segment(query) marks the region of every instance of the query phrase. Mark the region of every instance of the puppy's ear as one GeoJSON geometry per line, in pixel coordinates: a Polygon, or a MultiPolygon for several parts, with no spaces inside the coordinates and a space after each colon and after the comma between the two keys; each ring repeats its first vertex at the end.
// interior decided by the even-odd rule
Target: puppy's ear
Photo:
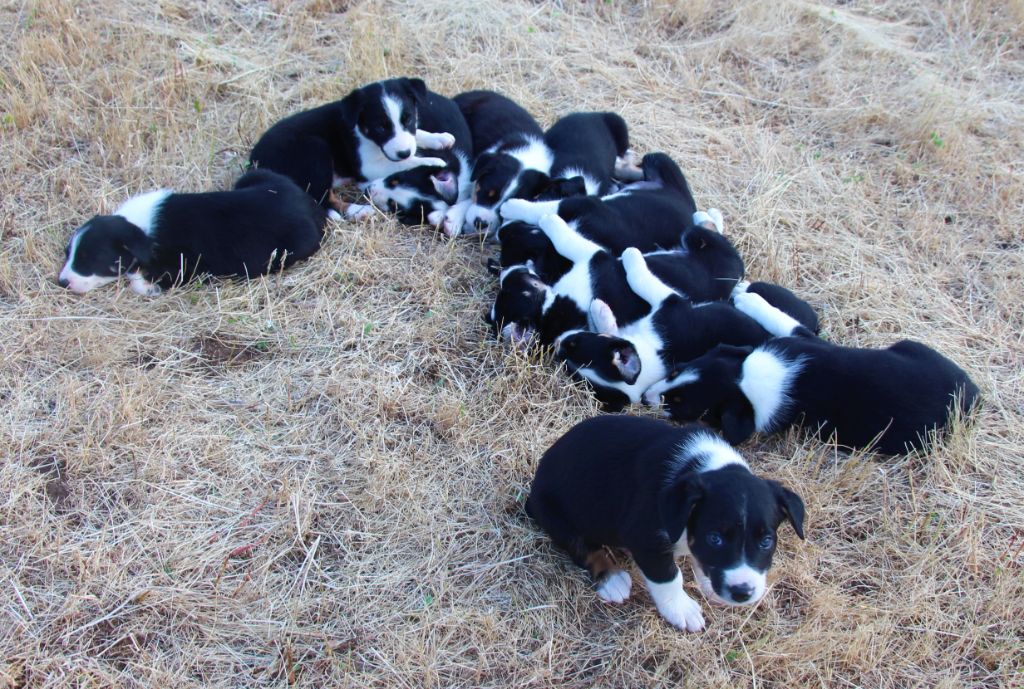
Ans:
{"type": "Polygon", "coordinates": [[[742,359],[744,359],[755,349],[751,346],[741,346],[725,344],[719,344],[715,350],[716,354],[742,359]]]}
{"type": "Polygon", "coordinates": [[[591,302],[590,309],[590,314],[591,322],[594,331],[602,334],[613,335],[618,335],[617,321],[609,305],[601,299],[595,299],[591,302]]]}
{"type": "Polygon", "coordinates": [[[520,174],[517,188],[514,197],[532,200],[547,189],[551,182],[551,178],[545,173],[535,170],[526,170],[520,174]]]}
{"type": "Polygon", "coordinates": [[[801,498],[795,493],[776,481],[770,480],[768,482],[782,512],[792,525],[798,537],[803,540],[805,538],[803,528],[805,512],[804,504],[801,498]]]}
{"type": "Polygon", "coordinates": [[[427,93],[427,89],[424,81],[419,78],[405,78],[403,80],[409,91],[418,102],[422,102],[426,99],[427,93]]]}
{"type": "Polygon", "coordinates": [[[721,415],[721,425],[722,433],[726,441],[732,445],[740,444],[750,437],[755,431],[755,422],[753,409],[749,402],[740,392],[733,401],[728,402],[721,415]]]}
{"type": "Polygon", "coordinates": [[[623,381],[630,385],[635,383],[641,371],[641,361],[634,347],[630,344],[625,344],[614,347],[612,354],[612,363],[619,372],[622,377],[623,381]]]}
{"type": "Polygon", "coordinates": [[[493,161],[495,154],[487,153],[482,153],[475,160],[471,174],[471,181],[476,181],[482,173],[485,168],[493,161]]]}
{"type": "Polygon", "coordinates": [[[431,182],[435,190],[446,203],[454,203],[457,199],[458,192],[457,185],[457,180],[451,170],[445,168],[430,175],[431,182]]]}
{"type": "Polygon", "coordinates": [[[361,89],[357,89],[344,98],[340,103],[340,108],[343,116],[347,122],[354,126],[356,125],[364,104],[364,97],[361,89]]]}
{"type": "Polygon", "coordinates": [[[128,226],[118,239],[119,246],[133,258],[131,262],[132,267],[139,265],[147,265],[151,262],[154,243],[152,239],[136,226],[129,223],[124,223],[128,226]]]}
{"type": "Polygon", "coordinates": [[[675,542],[686,528],[694,510],[704,496],[704,486],[699,474],[695,472],[689,472],[679,476],[661,491],[658,498],[658,509],[662,527],[668,532],[670,541],[675,542]]]}

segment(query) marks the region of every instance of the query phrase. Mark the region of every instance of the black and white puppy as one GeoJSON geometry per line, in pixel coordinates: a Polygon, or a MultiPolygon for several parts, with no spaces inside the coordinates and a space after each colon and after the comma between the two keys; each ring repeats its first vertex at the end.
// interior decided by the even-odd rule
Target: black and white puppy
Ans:
{"type": "Polygon", "coordinates": [[[554,155],[550,173],[551,183],[557,184],[562,180],[581,178],[587,195],[605,195],[614,190],[613,175],[623,168],[630,156],[627,124],[620,115],[610,112],[584,112],[570,114],[558,120],[544,135],[544,140],[554,155]]]}
{"type": "MultiPolygon", "coordinates": [[[[441,225],[449,211],[464,214],[468,206],[472,188],[471,180],[473,147],[471,133],[455,101],[428,91],[425,104],[421,111],[424,115],[428,113],[432,128],[452,134],[456,143],[449,149],[421,149],[419,153],[447,161],[444,167],[424,166],[402,171],[371,181],[366,190],[374,206],[397,212],[402,223],[441,225]]],[[[457,221],[461,227],[462,218],[452,217],[451,222],[457,221]]],[[[350,215],[357,212],[350,207],[348,211],[350,215]]]]}
{"type": "MultiPolygon", "coordinates": [[[[535,263],[506,269],[501,276],[499,293],[487,319],[501,336],[517,344],[531,341],[536,334],[541,344],[548,345],[565,332],[588,328],[588,313],[595,298],[607,303],[620,324],[632,323],[651,313],[651,302],[640,297],[628,284],[625,265],[614,254],[578,233],[574,227],[556,214],[542,217],[539,224],[557,254],[570,262],[570,268],[550,284],[537,274],[535,263]]],[[[649,253],[652,269],[660,279],[689,298],[703,301],[725,298],[743,274],[743,261],[730,242],[716,230],[696,225],[685,232],[683,239],[684,251],[649,253]]],[[[545,266],[551,269],[552,263],[545,259],[545,266]]],[[[698,220],[707,214],[697,213],[698,220]]]]}
{"type": "Polygon", "coordinates": [[[680,422],[702,418],[720,427],[726,440],[738,445],[755,432],[775,433],[797,422],[825,439],[834,435],[840,445],[895,455],[926,447],[930,432],[944,430],[954,409],[966,415],[976,403],[980,392],[968,375],[949,359],[921,343],[903,340],[885,349],[847,348],[820,340],[756,294],[745,292],[734,297],[737,306],[780,336],[756,348],[723,346],[678,367],[667,379],[651,387],[644,397],[652,405],[664,401],[669,415],[680,422]]]}
{"type": "Polygon", "coordinates": [[[726,302],[712,302],[696,305],[672,289],[650,271],[642,254],[635,249],[629,249],[621,256],[629,288],[641,299],[650,305],[650,314],[620,329],[614,310],[601,300],[595,299],[590,308],[592,330],[577,330],[564,333],[555,341],[555,356],[564,362],[571,373],[589,382],[608,411],[617,411],[629,403],[638,403],[647,389],[664,378],[674,363],[695,358],[722,342],[740,345],[758,345],[769,339],[770,334],[753,319],[726,302]]]}
{"type": "Polygon", "coordinates": [[[268,170],[253,170],[240,177],[232,191],[180,194],[163,189],[129,199],[113,215],[95,216],[75,231],[68,244],[66,262],[59,275],[58,284],[81,294],[126,275],[133,291],[146,296],[157,295],[163,289],[202,275],[245,277],[265,274],[309,257],[319,249],[326,220],[325,210],[288,178],[268,170]]]}
{"type": "Polygon", "coordinates": [[[544,141],[544,134],[539,124],[526,110],[508,98],[492,91],[479,90],[460,94],[454,97],[470,129],[474,146],[471,201],[467,206],[462,227],[449,226],[446,222],[445,232],[450,236],[466,233],[491,233],[497,228],[499,219],[498,210],[503,202],[513,197],[530,197],[536,194],[548,178],[553,161],[553,154],[544,141]]]}
{"type": "Polygon", "coordinates": [[[702,593],[714,602],[727,605],[751,605],[760,601],[767,589],[766,577],[776,548],[777,528],[786,519],[803,540],[804,506],[799,496],[779,483],[756,476],[737,452],[707,429],[696,425],[677,427],[658,420],[627,416],[598,416],[577,424],[549,448],[540,460],[526,505],[527,513],[592,577],[599,597],[607,603],[622,603],[630,596],[631,576],[614,562],[605,548],[628,549],[661,616],[675,627],[695,633],[706,625],[699,604],[685,593],[676,556],[687,555],[702,593]]]}
{"type": "MultiPolygon", "coordinates": [[[[531,201],[524,198],[512,198],[501,205],[501,217],[507,222],[520,221],[537,226],[544,215],[557,214],[585,237],[619,255],[628,247],[635,247],[643,251],[678,249],[683,231],[693,226],[697,208],[685,177],[675,162],[663,152],[644,155],[641,165],[645,181],[629,185],[620,191],[604,197],[580,196],[548,201],[531,201]]],[[[714,220],[721,232],[721,216],[714,220]]]]}
{"type": "MultiPolygon", "coordinates": [[[[455,137],[449,132],[420,129],[420,125],[432,128],[429,94],[421,79],[397,78],[373,83],[354,90],[343,99],[291,115],[275,123],[259,139],[250,154],[250,164],[255,167],[273,170],[289,177],[321,204],[339,213],[344,206],[330,194],[335,184],[351,181],[367,181],[424,165],[445,166],[447,162],[439,158],[416,156],[417,148],[446,149],[455,144],[455,137]]],[[[365,209],[358,206],[354,213],[365,214],[365,209]]]]}

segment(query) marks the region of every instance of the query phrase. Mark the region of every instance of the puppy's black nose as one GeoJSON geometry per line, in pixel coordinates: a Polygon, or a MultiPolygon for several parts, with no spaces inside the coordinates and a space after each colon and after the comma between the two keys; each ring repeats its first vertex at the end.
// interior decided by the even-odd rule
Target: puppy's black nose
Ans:
{"type": "Polygon", "coordinates": [[[729,594],[733,601],[739,603],[743,603],[750,599],[754,592],[754,587],[748,584],[729,586],[728,589],[729,594]]]}
{"type": "Polygon", "coordinates": [[[405,150],[396,152],[397,157],[400,159],[405,159],[409,158],[411,154],[411,150],[405,150]]]}
{"type": "Polygon", "coordinates": [[[59,277],[57,281],[58,285],[63,288],[68,288],[70,283],[67,279],[60,277],[59,277]]]}
{"type": "Polygon", "coordinates": [[[474,222],[475,228],[479,230],[485,230],[489,224],[485,220],[481,218],[477,218],[474,222]]]}

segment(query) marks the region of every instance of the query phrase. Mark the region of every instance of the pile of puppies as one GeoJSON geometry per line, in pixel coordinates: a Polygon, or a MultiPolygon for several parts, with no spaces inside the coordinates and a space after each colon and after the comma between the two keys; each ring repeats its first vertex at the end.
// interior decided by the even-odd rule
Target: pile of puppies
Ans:
{"type": "Polygon", "coordinates": [[[685,594],[674,554],[688,554],[704,594],[723,604],[750,605],[762,597],[780,523],[787,519],[802,539],[804,508],[800,497],[777,483],[756,477],[733,447],[755,433],[775,433],[797,422],[846,446],[895,454],[926,447],[931,434],[947,427],[951,414],[971,410],[979,392],[962,369],[923,344],[903,340],[884,350],[846,348],[817,338],[818,318],[810,306],[780,285],[744,282],[744,261],[724,234],[722,213],[698,210],[683,172],[666,153],[649,153],[637,165],[624,119],[612,112],[572,113],[545,131],[523,107],[492,91],[470,91],[450,99],[427,90],[423,80],[398,78],[363,86],[342,99],[283,119],[262,135],[250,154],[251,168],[230,191],[180,195],[163,189],[130,199],[111,216],[95,216],[72,234],[59,283],[79,293],[126,275],[134,291],[147,295],[203,275],[244,277],[267,273],[311,256],[320,246],[327,218],[359,219],[388,208],[406,223],[439,226],[449,236],[483,234],[500,242],[500,258],[489,265],[498,278],[498,293],[486,319],[499,337],[521,347],[550,347],[572,375],[589,383],[610,412],[638,403],[666,406],[666,415],[678,421],[703,421],[722,430],[724,440],[701,425],[675,426],[650,419],[608,416],[591,419],[570,430],[541,459],[526,510],[593,577],[602,600],[621,603],[629,595],[630,577],[610,560],[606,547],[624,547],[631,553],[661,614],[674,625],[693,631],[704,627],[699,606],[685,594]],[[353,181],[368,195],[369,204],[343,202],[333,189],[353,181]]]}

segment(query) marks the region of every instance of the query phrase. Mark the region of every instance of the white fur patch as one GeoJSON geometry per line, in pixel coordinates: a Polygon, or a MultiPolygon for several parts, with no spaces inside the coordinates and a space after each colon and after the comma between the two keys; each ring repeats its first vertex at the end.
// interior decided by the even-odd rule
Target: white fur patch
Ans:
{"type": "Polygon", "coordinates": [[[788,362],[767,348],[762,347],[755,350],[746,357],[742,365],[739,387],[751,404],[754,411],[756,431],[769,433],[772,429],[773,421],[790,403],[789,393],[795,378],[803,367],[803,360],[788,362]]]}
{"type": "MultiPolygon", "coordinates": [[[[443,226],[444,233],[449,237],[455,237],[462,233],[467,219],[467,213],[472,204],[470,200],[461,200],[449,209],[445,214],[443,226]]],[[[460,190],[460,197],[463,195],[460,190]]]]}
{"type": "Polygon", "coordinates": [[[514,221],[521,221],[533,225],[538,225],[540,219],[546,215],[557,214],[560,201],[549,201],[539,202],[522,199],[509,199],[502,204],[500,208],[501,217],[507,222],[514,221]]]}
{"type": "Polygon", "coordinates": [[[75,231],[70,241],[67,260],[59,274],[59,280],[67,282],[67,288],[73,292],[81,294],[114,281],[117,277],[105,277],[94,275],[82,275],[74,271],[71,267],[75,258],[81,238],[90,228],[89,223],[75,231]]]}
{"type": "Polygon", "coordinates": [[[374,205],[384,209],[388,208],[388,201],[394,202],[399,209],[407,209],[421,197],[416,189],[402,186],[388,187],[382,179],[376,179],[369,184],[366,191],[374,205]]]}
{"type": "Polygon", "coordinates": [[[801,325],[797,320],[770,304],[757,293],[745,292],[734,296],[733,301],[735,307],[755,320],[766,330],[774,336],[779,337],[785,337],[791,335],[793,331],[801,325]]]}
{"type": "Polygon", "coordinates": [[[614,570],[608,573],[596,590],[598,597],[606,603],[620,604],[626,601],[629,597],[631,589],[631,578],[628,573],[622,570],[614,570]]]}
{"type": "Polygon", "coordinates": [[[127,277],[129,278],[131,289],[137,294],[150,297],[159,295],[162,291],[161,287],[154,283],[147,281],[140,273],[129,273],[127,277]]]}
{"type": "Polygon", "coordinates": [[[674,376],[666,378],[653,384],[643,393],[643,401],[652,406],[656,406],[661,404],[661,398],[665,392],[676,387],[699,381],[699,375],[694,369],[685,369],[674,376]]]}
{"type": "Polygon", "coordinates": [[[744,467],[749,467],[743,457],[723,439],[709,431],[695,433],[677,449],[674,459],[678,469],[669,472],[669,479],[674,478],[680,471],[695,470],[701,473],[713,471],[732,464],[738,464],[744,467]]]}
{"type": "Polygon", "coordinates": [[[638,249],[631,247],[625,250],[622,255],[622,262],[625,269],[627,282],[633,292],[651,305],[652,309],[657,310],[663,301],[676,293],[649,270],[643,255],[638,249]]]}
{"type": "Polygon", "coordinates": [[[123,217],[129,222],[138,227],[146,234],[151,236],[154,229],[156,216],[163,203],[173,192],[167,189],[160,189],[133,197],[121,205],[113,214],[123,217]]]}
{"type": "Polygon", "coordinates": [[[455,137],[451,134],[446,132],[440,133],[433,133],[422,130],[417,130],[415,134],[416,143],[420,147],[430,149],[450,149],[455,143],[455,137]]]}
{"type": "Polygon", "coordinates": [[[524,169],[532,169],[548,174],[553,163],[553,153],[542,139],[529,137],[526,144],[518,148],[505,151],[505,152],[520,161],[524,169]]]}
{"type": "Polygon", "coordinates": [[[726,597],[715,596],[719,601],[729,605],[741,606],[755,604],[762,598],[767,588],[766,579],[766,572],[756,570],[745,563],[732,569],[725,570],[723,580],[723,589],[726,597]],[[730,586],[747,586],[752,592],[750,598],[744,601],[736,601],[728,597],[730,586]]]}
{"type": "Polygon", "coordinates": [[[599,193],[601,184],[584,171],[573,167],[569,167],[559,172],[558,177],[564,179],[570,179],[576,177],[582,177],[583,179],[587,195],[596,195],[599,193]]]}
{"type": "Polygon", "coordinates": [[[384,143],[381,147],[385,156],[392,161],[402,160],[398,153],[408,151],[410,157],[415,155],[417,147],[416,135],[404,129],[401,123],[402,109],[402,101],[389,94],[385,93],[382,98],[382,104],[393,127],[394,134],[390,140],[384,143]]]}
{"type": "Polygon", "coordinates": [[[659,612],[665,620],[679,629],[691,632],[699,631],[704,628],[705,622],[699,604],[687,595],[682,586],[682,576],[678,569],[675,576],[671,581],[664,583],[656,583],[644,577],[649,592],[659,612]]]}

